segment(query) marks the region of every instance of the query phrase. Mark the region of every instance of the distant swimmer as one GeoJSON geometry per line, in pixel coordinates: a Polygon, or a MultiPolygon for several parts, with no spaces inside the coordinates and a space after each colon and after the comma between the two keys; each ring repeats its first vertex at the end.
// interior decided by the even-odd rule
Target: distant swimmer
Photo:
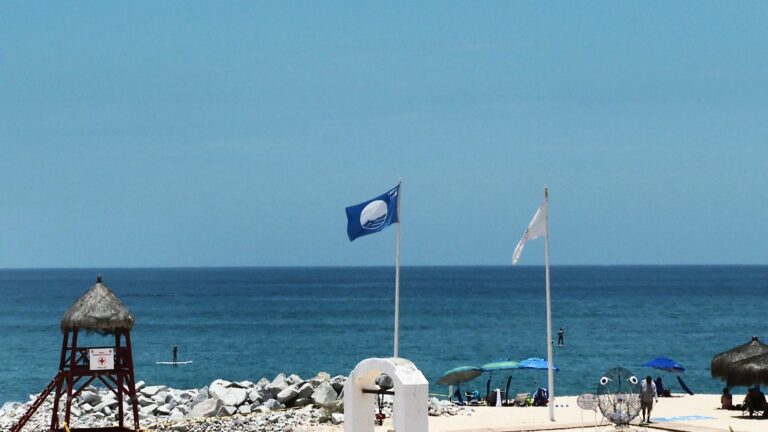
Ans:
{"type": "Polygon", "coordinates": [[[558,333],[558,346],[562,347],[563,345],[564,347],[564,331],[562,327],[560,327],[558,333]]]}
{"type": "Polygon", "coordinates": [[[178,348],[175,344],[173,347],[173,356],[172,361],[175,367],[175,364],[176,366],[178,360],[177,357],[178,352],[178,348]]]}

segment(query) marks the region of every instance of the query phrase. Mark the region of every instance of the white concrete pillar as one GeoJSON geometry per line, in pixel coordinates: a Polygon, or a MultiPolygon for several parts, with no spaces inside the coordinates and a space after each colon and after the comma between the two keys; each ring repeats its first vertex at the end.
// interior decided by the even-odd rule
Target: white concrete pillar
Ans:
{"type": "Polygon", "coordinates": [[[375,390],[375,379],[383,372],[392,378],[394,386],[393,424],[396,432],[428,432],[428,382],[420,371],[409,360],[401,358],[369,358],[360,362],[349,375],[344,388],[344,409],[345,413],[344,432],[374,432],[375,395],[363,393],[363,389],[375,390]]]}

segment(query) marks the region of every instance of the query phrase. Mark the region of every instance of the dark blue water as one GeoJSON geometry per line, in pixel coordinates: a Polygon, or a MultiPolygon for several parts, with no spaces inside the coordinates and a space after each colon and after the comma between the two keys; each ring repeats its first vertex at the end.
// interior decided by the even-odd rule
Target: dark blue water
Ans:
{"type": "MultiPolygon", "coordinates": [[[[58,323],[67,307],[92,285],[98,272],[136,317],[133,339],[137,379],[183,388],[202,387],[217,377],[233,380],[269,378],[282,371],[308,377],[319,371],[346,375],[362,358],[392,355],[394,272],[393,268],[247,268],[239,269],[150,269],[0,270],[0,401],[25,400],[28,394],[39,392],[56,373],[61,338],[58,323]],[[176,367],[154,365],[156,361],[170,360],[172,345],[180,346],[180,360],[194,360],[191,365],[176,367]]],[[[683,377],[695,392],[719,393],[723,384],[711,378],[708,369],[712,355],[747,341],[754,334],[768,339],[768,266],[686,266],[586,267],[552,268],[552,312],[554,327],[565,327],[565,348],[555,348],[556,393],[573,395],[594,390],[602,371],[619,364],[643,376],[660,374],[638,365],[659,355],[673,358],[688,368],[683,377]]],[[[543,267],[415,267],[402,269],[400,355],[413,361],[432,383],[446,370],[461,365],[477,365],[503,358],[546,357],[545,297],[543,267]]],[[[523,370],[513,372],[513,390],[530,391],[546,383],[546,372],[523,370]]],[[[464,387],[485,388],[485,378],[479,378],[464,387]]],[[[431,391],[444,393],[446,389],[433,384],[431,391]]],[[[91,336],[94,345],[101,344],[98,336],[91,336]]],[[[667,383],[675,376],[661,373],[667,383]]],[[[507,375],[497,374],[497,386],[507,375]]]]}

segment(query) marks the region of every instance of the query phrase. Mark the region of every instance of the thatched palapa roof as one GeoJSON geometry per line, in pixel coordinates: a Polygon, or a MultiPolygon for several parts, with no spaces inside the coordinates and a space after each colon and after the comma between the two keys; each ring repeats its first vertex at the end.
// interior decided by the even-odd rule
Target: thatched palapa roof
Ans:
{"type": "Polygon", "coordinates": [[[78,299],[73,304],[65,313],[61,321],[60,326],[63,332],[75,328],[88,331],[93,331],[103,334],[114,333],[115,329],[126,330],[132,329],[134,322],[134,318],[123,304],[109,288],[102,283],[101,275],[99,275],[95,284],[78,299]]]}
{"type": "Polygon", "coordinates": [[[727,382],[727,386],[749,386],[759,384],[768,384],[768,353],[750,357],[739,361],[734,364],[733,369],[734,369],[728,377],[727,382]]]}
{"type": "Polygon", "coordinates": [[[734,373],[738,374],[742,371],[736,364],[742,360],[768,353],[768,345],[759,341],[757,337],[753,337],[750,342],[739,346],[727,351],[720,353],[713,357],[711,364],[711,376],[714,378],[721,378],[730,381],[734,373]]]}

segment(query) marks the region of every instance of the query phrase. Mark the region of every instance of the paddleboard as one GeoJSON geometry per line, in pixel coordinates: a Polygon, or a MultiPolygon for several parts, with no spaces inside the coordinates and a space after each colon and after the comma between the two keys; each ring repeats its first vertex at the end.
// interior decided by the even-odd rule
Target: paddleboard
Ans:
{"type": "Polygon", "coordinates": [[[190,364],[194,361],[179,361],[175,362],[171,361],[157,361],[156,364],[159,365],[179,365],[190,364]]]}

